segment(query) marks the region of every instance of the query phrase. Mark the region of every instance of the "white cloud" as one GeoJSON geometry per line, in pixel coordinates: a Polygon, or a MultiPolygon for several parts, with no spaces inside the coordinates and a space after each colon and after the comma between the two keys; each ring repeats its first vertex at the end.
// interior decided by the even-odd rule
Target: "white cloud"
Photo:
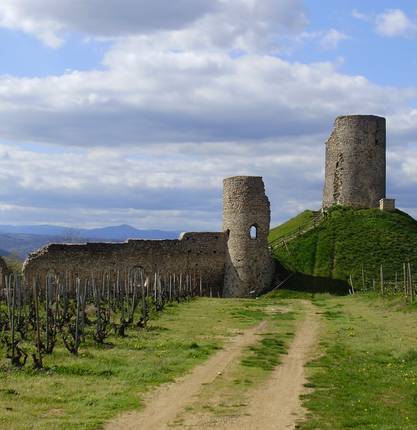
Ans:
{"type": "MultiPolygon", "coordinates": [[[[277,141],[254,144],[242,151],[241,144],[230,142],[219,143],[214,151],[209,144],[188,144],[186,148],[181,145],[163,145],[155,151],[144,149],[108,149],[68,150],[64,153],[53,154],[42,151],[36,152],[7,145],[0,145],[0,180],[9,185],[0,189],[0,223],[16,222],[21,223],[48,223],[87,226],[128,222],[141,228],[160,228],[176,230],[205,229],[220,229],[221,220],[222,178],[237,174],[259,174],[265,176],[269,195],[272,199],[275,215],[284,216],[286,206],[291,210],[293,203],[287,205],[287,201],[300,196],[301,188],[292,192],[290,186],[283,190],[275,184],[301,183],[308,177],[312,181],[310,170],[313,164],[320,168],[322,157],[305,140],[291,139],[292,145],[277,141]],[[302,149],[303,155],[296,154],[302,149]]],[[[318,176],[312,180],[320,181],[318,176]]]]}
{"type": "Polygon", "coordinates": [[[132,38],[119,43],[107,54],[105,61],[108,71],[75,72],[56,77],[26,79],[6,77],[0,78],[0,134],[5,139],[23,142],[31,141],[64,145],[89,146],[146,145],[151,143],[245,141],[261,140],[322,130],[324,125],[338,114],[358,111],[367,113],[388,114],[406,109],[409,101],[416,95],[415,91],[376,86],[361,76],[341,75],[332,63],[301,64],[266,55],[249,55],[233,58],[224,52],[174,51],[167,40],[158,51],[155,45],[142,38],[132,38]]]}
{"type": "Polygon", "coordinates": [[[220,0],[177,0],[173,2],[162,0],[85,0],[81,1],[63,0],[3,0],[0,4],[0,25],[4,27],[18,29],[35,35],[47,45],[53,47],[58,47],[64,40],[65,32],[76,31],[95,36],[115,37],[152,32],[160,30],[174,30],[185,26],[202,17],[207,13],[216,11],[221,5],[220,0]]]}
{"type": "Polygon", "coordinates": [[[374,25],[374,29],[377,34],[387,37],[411,37],[417,35],[417,23],[413,20],[401,9],[387,9],[383,12],[378,14],[366,14],[354,9],[352,12],[352,17],[362,21],[371,23],[374,25]]]}
{"type": "Polygon", "coordinates": [[[179,0],[172,1],[160,0],[92,0],[76,1],[68,0],[3,0],[0,4],[0,26],[22,30],[35,35],[50,47],[57,47],[63,42],[66,32],[76,31],[95,37],[107,37],[114,38],[159,32],[189,30],[185,33],[171,35],[175,38],[184,38],[191,42],[215,46],[226,46],[230,48],[249,48],[258,45],[261,41],[269,46],[276,46],[279,35],[302,30],[307,24],[306,14],[301,0],[179,0]]]}
{"type": "Polygon", "coordinates": [[[389,37],[401,36],[406,37],[416,34],[417,30],[417,24],[408,17],[402,10],[398,9],[389,9],[376,16],[375,25],[376,32],[381,35],[389,37]]]}
{"type": "Polygon", "coordinates": [[[335,29],[330,29],[323,35],[320,41],[320,44],[323,49],[328,50],[332,50],[337,48],[340,42],[349,39],[349,36],[335,29]]]}
{"type": "Polygon", "coordinates": [[[0,192],[0,201],[13,208],[0,213],[0,223],[7,223],[12,218],[17,221],[26,213],[26,222],[52,222],[79,226],[128,222],[142,228],[160,228],[180,230],[219,228],[221,213],[221,186],[223,177],[241,174],[264,175],[272,205],[274,222],[285,219],[301,207],[318,206],[321,196],[325,139],[331,130],[335,115],[353,113],[374,113],[388,116],[392,147],[399,153],[406,142],[417,141],[417,130],[414,111],[407,106],[417,91],[378,86],[361,77],[342,74],[331,63],[300,64],[265,55],[257,55],[234,58],[222,53],[173,52],[168,48],[156,52],[153,46],[147,51],[143,40],[134,38],[121,42],[107,55],[107,71],[75,72],[61,76],[38,79],[0,78],[0,134],[5,141],[25,143],[41,142],[56,150],[33,151],[5,144],[0,154],[0,182],[10,184],[0,192]]]}
{"type": "MultiPolygon", "coordinates": [[[[407,142],[417,142],[416,112],[411,106],[417,90],[376,85],[362,76],[352,76],[339,72],[338,65],[330,62],[305,64],[283,60],[276,55],[289,34],[296,38],[305,33],[307,18],[301,2],[296,0],[238,0],[200,1],[186,13],[173,17],[167,12],[174,2],[166,2],[168,9],[151,8],[159,2],[140,2],[148,8],[143,16],[130,9],[139,3],[127,0],[123,9],[110,0],[96,15],[85,13],[94,1],[77,2],[70,12],[64,13],[70,2],[46,0],[3,0],[0,6],[1,25],[30,32],[52,46],[58,46],[67,31],[80,31],[92,35],[115,38],[103,61],[103,70],[78,71],[42,78],[23,78],[0,76],[0,181],[9,185],[0,189],[0,222],[51,222],[80,226],[129,222],[138,227],[183,230],[220,229],[222,177],[240,174],[264,175],[272,205],[274,222],[284,219],[302,208],[320,205],[325,141],[330,132],[334,117],[340,114],[371,113],[388,116],[393,152],[401,155],[407,142]],[[129,20],[123,28],[122,13],[129,13],[129,20]],[[112,18],[107,7],[112,6],[116,15],[112,18]]],[[[326,49],[333,49],[348,36],[335,29],[310,35],[326,49]]],[[[413,179],[412,165],[400,170],[413,179]]],[[[405,193],[403,202],[411,202],[405,193]]]]}
{"type": "Polygon", "coordinates": [[[2,27],[21,30],[25,32],[34,34],[46,45],[52,48],[57,48],[63,43],[63,39],[57,34],[62,28],[60,24],[53,20],[43,17],[26,16],[21,14],[18,0],[16,2],[5,0],[0,3],[0,26],[2,27]]]}
{"type": "Polygon", "coordinates": [[[365,21],[370,21],[371,19],[372,18],[368,15],[361,12],[356,9],[353,9],[351,14],[352,16],[353,17],[359,20],[365,21]]]}

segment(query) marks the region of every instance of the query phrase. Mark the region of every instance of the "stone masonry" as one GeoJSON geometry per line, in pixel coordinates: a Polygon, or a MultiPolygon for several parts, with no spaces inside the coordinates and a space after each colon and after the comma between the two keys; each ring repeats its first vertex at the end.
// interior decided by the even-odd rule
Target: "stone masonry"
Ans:
{"type": "Polygon", "coordinates": [[[385,199],[381,199],[379,203],[381,212],[382,211],[386,211],[388,212],[395,211],[395,199],[391,199],[383,198],[385,199]]]}
{"type": "Polygon", "coordinates": [[[28,281],[37,276],[43,283],[48,273],[52,272],[64,278],[68,273],[82,278],[99,277],[104,273],[124,271],[138,267],[142,268],[147,276],[152,277],[156,272],[162,275],[192,273],[203,279],[203,293],[214,292],[229,297],[246,297],[252,291],[258,292],[268,288],[271,284],[272,272],[272,262],[267,243],[270,219],[269,202],[265,194],[262,178],[256,177],[238,177],[225,180],[225,195],[224,224],[225,232],[209,233],[185,233],[177,240],[130,240],[124,243],[51,244],[30,255],[24,265],[24,275],[28,281]],[[256,226],[258,236],[254,239],[250,238],[250,226],[256,226]]]}
{"type": "Polygon", "coordinates": [[[336,119],[334,129],[326,144],[325,181],[323,201],[324,208],[334,205],[339,205],[357,208],[378,208],[380,199],[385,198],[386,190],[386,123],[385,118],[369,115],[353,115],[349,116],[341,116],[336,119]]]}
{"type": "Polygon", "coordinates": [[[224,294],[229,297],[249,296],[252,292],[257,293],[270,287],[274,269],[273,261],[268,248],[268,236],[270,228],[270,204],[265,192],[263,180],[259,177],[238,176],[224,179],[224,187],[223,230],[228,236],[228,242],[225,266],[224,294]],[[251,227],[253,231],[253,237],[251,237],[251,227]]]}
{"type": "Polygon", "coordinates": [[[204,292],[211,290],[217,294],[219,287],[223,284],[226,241],[225,234],[220,233],[184,233],[179,240],[129,240],[123,243],[54,244],[49,245],[30,255],[24,265],[24,276],[29,280],[36,276],[43,282],[48,273],[52,272],[64,278],[68,272],[73,276],[83,278],[88,278],[95,275],[101,278],[102,273],[122,272],[135,268],[142,268],[147,276],[151,277],[156,273],[163,274],[194,274],[204,280],[204,292]]]}

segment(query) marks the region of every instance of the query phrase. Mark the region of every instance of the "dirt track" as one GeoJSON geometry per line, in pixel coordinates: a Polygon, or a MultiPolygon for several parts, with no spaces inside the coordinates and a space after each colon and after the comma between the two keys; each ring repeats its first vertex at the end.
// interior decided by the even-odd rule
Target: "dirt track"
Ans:
{"type": "Polygon", "coordinates": [[[282,364],[275,369],[265,385],[261,387],[252,394],[252,400],[247,411],[247,415],[241,417],[232,423],[226,423],[220,428],[230,430],[281,430],[294,429],[297,421],[305,416],[305,411],[302,407],[300,397],[305,391],[304,385],[306,381],[304,366],[309,359],[310,354],[314,347],[318,336],[319,326],[318,318],[313,307],[310,302],[305,301],[306,317],[299,326],[294,340],[287,355],[283,357],[282,364]]]}
{"type": "Polygon", "coordinates": [[[213,381],[217,376],[221,372],[235,359],[237,358],[243,348],[256,342],[257,338],[257,333],[262,331],[266,324],[265,320],[257,326],[237,336],[218,353],[200,366],[198,366],[188,375],[167,386],[163,386],[147,399],[147,405],[143,411],[137,412],[130,412],[122,415],[109,423],[105,427],[106,430],[129,430],[133,429],[150,430],[161,430],[169,428],[167,424],[171,421],[175,419],[176,415],[188,404],[191,402],[193,396],[198,393],[202,385],[213,381]]]}
{"type": "MultiPolygon", "coordinates": [[[[303,301],[307,317],[299,324],[296,335],[291,345],[287,355],[283,357],[282,364],[275,369],[266,383],[251,393],[251,401],[245,410],[245,414],[232,420],[221,420],[214,426],[203,425],[198,427],[202,429],[235,430],[281,430],[294,429],[297,421],[303,417],[305,413],[300,401],[300,395],[305,392],[304,385],[306,381],[304,367],[317,340],[319,328],[319,322],[313,306],[309,301],[303,301]]],[[[174,383],[157,390],[147,401],[147,405],[143,411],[126,413],[108,424],[105,429],[110,430],[135,429],[158,430],[169,429],[168,423],[172,422],[183,409],[192,402],[193,398],[200,390],[203,384],[212,382],[232,361],[238,357],[244,347],[256,342],[258,333],[265,327],[265,321],[256,327],[233,339],[225,348],[203,364],[195,368],[193,372],[174,383]]]]}

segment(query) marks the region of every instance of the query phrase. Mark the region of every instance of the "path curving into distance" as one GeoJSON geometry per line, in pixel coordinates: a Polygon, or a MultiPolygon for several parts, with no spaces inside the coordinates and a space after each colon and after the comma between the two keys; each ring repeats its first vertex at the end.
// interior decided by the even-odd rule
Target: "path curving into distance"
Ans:
{"type": "Polygon", "coordinates": [[[242,349],[256,342],[258,333],[262,332],[266,325],[266,320],[257,325],[257,326],[246,331],[241,335],[235,337],[220,351],[204,363],[198,366],[189,374],[179,379],[174,383],[163,386],[155,391],[148,399],[144,410],[125,413],[108,423],[104,428],[106,430],[132,430],[136,429],[145,430],[161,430],[170,428],[167,424],[172,421],[183,408],[192,401],[193,396],[197,394],[201,388],[203,384],[211,383],[228,365],[240,355],[242,349]]]}
{"type": "MultiPolygon", "coordinates": [[[[305,316],[298,326],[296,334],[287,355],[282,356],[282,363],[278,365],[264,384],[250,393],[252,399],[241,416],[230,420],[226,419],[218,422],[213,426],[201,425],[200,429],[233,430],[284,430],[295,429],[297,421],[305,417],[306,412],[301,403],[300,396],[306,392],[304,385],[306,382],[305,365],[309,360],[318,339],[319,329],[319,318],[313,305],[308,301],[302,301],[305,308],[305,316]]],[[[186,406],[192,403],[193,397],[197,395],[204,384],[211,383],[228,365],[239,357],[243,349],[257,342],[257,335],[266,327],[266,320],[255,327],[237,336],[219,352],[206,362],[198,366],[189,374],[173,383],[159,388],[147,399],[145,410],[125,413],[110,422],[105,426],[105,430],[132,430],[136,429],[157,430],[173,429],[169,425],[186,406]]]]}
{"type": "Polygon", "coordinates": [[[282,357],[282,362],[272,373],[266,383],[251,394],[252,400],[247,409],[245,415],[230,423],[226,423],[217,429],[225,430],[282,430],[295,429],[297,422],[305,417],[306,413],[299,396],[307,392],[304,385],[307,381],[305,373],[305,364],[309,361],[318,339],[319,331],[319,318],[313,305],[308,301],[303,301],[306,312],[306,316],[299,326],[294,339],[289,349],[288,354],[282,357]]]}

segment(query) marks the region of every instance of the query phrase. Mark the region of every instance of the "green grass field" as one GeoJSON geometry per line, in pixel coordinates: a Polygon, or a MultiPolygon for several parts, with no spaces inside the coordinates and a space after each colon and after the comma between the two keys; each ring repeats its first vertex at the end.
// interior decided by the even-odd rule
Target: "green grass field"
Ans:
{"type": "Polygon", "coordinates": [[[285,238],[290,236],[296,233],[301,229],[309,225],[312,221],[314,216],[314,212],[310,210],[306,210],[301,213],[295,217],[289,220],[275,228],[271,229],[270,233],[268,238],[270,242],[285,238]]]}
{"type": "MultiPolygon", "coordinates": [[[[315,277],[347,280],[351,274],[357,286],[362,286],[362,268],[367,286],[372,285],[372,278],[378,282],[381,264],[386,279],[394,280],[396,271],[400,280],[402,276],[402,266],[405,261],[410,261],[413,270],[417,270],[417,221],[401,211],[389,212],[383,212],[377,209],[355,210],[344,208],[335,208],[330,210],[328,216],[315,229],[311,230],[289,242],[287,247],[281,247],[275,251],[276,256],[281,263],[289,270],[315,277]]],[[[286,237],[288,232],[303,226],[312,216],[311,211],[306,211],[286,223],[271,230],[269,240],[286,237]]]]}
{"type": "MultiPolygon", "coordinates": [[[[0,428],[15,429],[94,429],[121,411],[140,407],[143,396],[148,390],[162,383],[170,381],[206,359],[221,347],[227,337],[249,327],[270,316],[263,311],[270,302],[279,303],[279,299],[243,300],[223,300],[203,298],[166,308],[159,318],[151,321],[146,331],[129,330],[127,338],[112,337],[108,340],[114,345],[109,348],[88,344],[81,348],[79,356],[75,358],[61,346],[57,346],[53,354],[44,358],[45,370],[38,372],[31,370],[29,365],[21,370],[11,369],[9,364],[4,358],[0,359],[0,428]]],[[[270,358],[262,356],[270,350],[275,354],[278,350],[270,345],[253,356],[249,355],[250,363],[273,363],[270,358]]],[[[0,351],[2,358],[5,351],[0,351]]]]}
{"type": "Polygon", "coordinates": [[[206,413],[225,418],[243,414],[252,389],[265,380],[291,342],[297,322],[303,313],[298,298],[312,300],[321,319],[320,339],[307,367],[309,393],[302,398],[308,411],[308,419],[298,425],[301,430],[415,430],[417,426],[417,338],[415,334],[417,306],[406,305],[399,298],[384,299],[368,294],[340,297],[330,295],[280,291],[256,300],[224,300],[203,298],[172,306],[151,322],[148,330],[139,332],[131,330],[126,338],[111,337],[112,347],[103,349],[89,343],[81,349],[79,357],[72,356],[60,346],[45,362],[46,370],[36,372],[27,368],[20,370],[12,369],[4,359],[0,362],[0,429],[95,429],[122,411],[141,408],[145,394],[158,385],[183,374],[218,350],[229,336],[267,320],[267,326],[255,344],[243,351],[239,360],[233,364],[223,376],[205,388],[174,425],[180,428],[187,414],[206,413]]]}
{"type": "Polygon", "coordinates": [[[373,295],[358,295],[341,298],[323,295],[313,299],[323,320],[321,337],[317,352],[319,357],[310,362],[308,371],[310,376],[308,386],[314,390],[304,398],[304,403],[309,411],[309,419],[299,427],[304,430],[342,430],[347,429],[370,430],[415,430],[417,426],[417,338],[415,334],[416,308],[405,306],[399,299],[383,300],[373,295]]]}

